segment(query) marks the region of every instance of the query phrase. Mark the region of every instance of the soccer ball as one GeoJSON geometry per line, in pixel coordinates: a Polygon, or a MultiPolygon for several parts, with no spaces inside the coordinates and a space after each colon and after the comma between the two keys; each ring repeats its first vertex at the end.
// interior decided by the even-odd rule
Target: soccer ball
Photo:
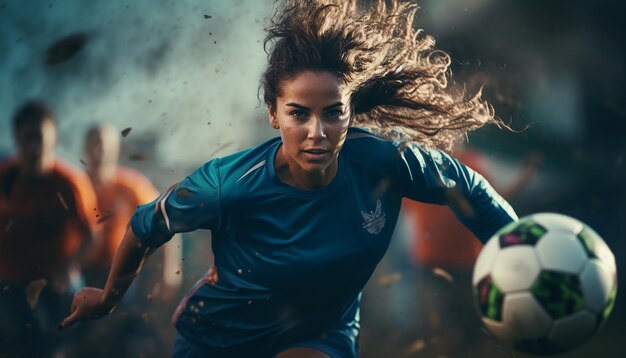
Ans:
{"type": "Polygon", "coordinates": [[[595,231],[576,219],[563,215],[551,213],[540,213],[523,218],[502,228],[489,240],[480,253],[474,268],[472,280],[475,304],[486,327],[500,340],[511,343],[516,349],[533,354],[555,354],[569,350],[583,343],[596,332],[609,316],[614,304],[617,290],[616,267],[614,256],[606,244],[595,231]]]}

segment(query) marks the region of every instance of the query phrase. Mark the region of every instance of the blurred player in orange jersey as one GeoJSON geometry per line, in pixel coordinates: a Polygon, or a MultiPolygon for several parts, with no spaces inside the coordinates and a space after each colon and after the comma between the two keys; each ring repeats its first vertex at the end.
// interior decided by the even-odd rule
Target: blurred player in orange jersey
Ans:
{"type": "MultiPolygon", "coordinates": [[[[404,199],[403,210],[410,226],[409,242],[411,261],[419,266],[421,271],[418,281],[418,287],[423,320],[420,330],[435,340],[443,350],[436,354],[453,355],[465,353],[469,342],[475,341],[471,335],[476,333],[479,320],[473,311],[470,287],[473,264],[484,246],[456,217],[448,207],[417,202],[404,199]]],[[[454,148],[454,155],[459,161],[483,175],[505,199],[509,200],[524,188],[534,176],[540,160],[537,154],[530,155],[526,160],[523,167],[511,184],[503,188],[493,183],[488,160],[485,155],[476,150],[468,148],[461,142],[456,142],[454,148]]]]}
{"type": "MultiPolygon", "coordinates": [[[[120,135],[118,130],[110,124],[100,124],[91,128],[86,135],[84,148],[86,155],[87,172],[94,186],[98,201],[98,231],[94,243],[83,264],[82,273],[88,286],[104,286],[114,255],[120,244],[132,216],[138,206],[148,203],[155,199],[159,193],[147,177],[135,170],[118,164],[120,149],[120,135]]],[[[164,246],[162,269],[148,265],[133,287],[129,295],[125,297],[129,315],[112,315],[106,325],[95,327],[87,334],[81,335],[78,356],[110,356],[114,355],[135,356],[146,351],[146,342],[165,341],[160,328],[161,321],[168,322],[167,317],[161,317],[156,313],[151,316],[151,326],[146,326],[142,317],[147,299],[158,293],[157,299],[168,301],[176,296],[182,281],[181,265],[182,253],[180,237],[175,239],[164,246]],[[117,342],[113,347],[101,347],[101,341],[117,342]],[[138,345],[143,347],[140,352],[136,351],[138,345]],[[163,280],[157,278],[162,273],[163,280]],[[128,332],[134,332],[130,337],[128,332]]]]}
{"type": "MultiPolygon", "coordinates": [[[[137,206],[145,204],[155,199],[159,193],[150,181],[144,175],[133,169],[118,165],[118,160],[120,148],[120,135],[116,128],[107,124],[102,124],[94,127],[89,130],[86,137],[85,144],[87,171],[95,189],[98,201],[98,211],[99,234],[84,264],[84,271],[88,285],[104,285],[115,253],[124,235],[127,225],[137,206]]],[[[166,248],[164,253],[163,274],[165,290],[176,290],[180,284],[182,275],[177,270],[181,257],[180,242],[171,242],[166,248]]]]}
{"type": "Polygon", "coordinates": [[[49,327],[65,305],[62,299],[71,297],[69,290],[69,272],[82,250],[88,245],[95,220],[94,209],[96,205],[95,193],[87,176],[81,171],[55,157],[54,151],[57,141],[56,120],[51,110],[42,102],[31,101],[24,104],[16,112],[13,118],[13,132],[18,151],[17,157],[8,159],[0,163],[0,348],[0,354],[23,356],[46,353],[50,340],[49,327]]]}

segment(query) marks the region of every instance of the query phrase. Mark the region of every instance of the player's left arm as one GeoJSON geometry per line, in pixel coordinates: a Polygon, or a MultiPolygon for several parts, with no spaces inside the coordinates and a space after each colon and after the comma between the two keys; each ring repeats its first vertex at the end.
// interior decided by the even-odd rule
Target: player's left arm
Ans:
{"type": "Polygon", "coordinates": [[[518,219],[516,213],[504,198],[496,192],[485,178],[478,173],[442,151],[436,150],[427,150],[416,145],[411,145],[401,154],[400,169],[405,196],[414,200],[436,204],[447,205],[452,209],[460,221],[467,227],[483,242],[487,240],[499,229],[509,223],[518,219]]]}

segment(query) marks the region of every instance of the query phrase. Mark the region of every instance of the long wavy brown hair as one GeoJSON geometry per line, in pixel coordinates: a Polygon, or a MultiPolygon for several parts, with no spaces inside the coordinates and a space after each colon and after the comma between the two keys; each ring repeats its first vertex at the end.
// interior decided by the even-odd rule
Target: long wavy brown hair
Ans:
{"type": "Polygon", "coordinates": [[[401,143],[414,141],[426,146],[450,149],[456,138],[489,123],[507,127],[495,116],[493,107],[481,98],[481,90],[471,96],[448,86],[450,55],[434,48],[435,39],[412,26],[418,6],[413,1],[389,0],[374,0],[371,4],[359,6],[356,0],[287,0],[282,5],[277,3],[274,17],[266,30],[265,47],[270,60],[261,80],[265,103],[274,106],[281,82],[292,78],[304,70],[334,72],[351,90],[351,105],[354,125],[368,128],[388,138],[401,143]]]}

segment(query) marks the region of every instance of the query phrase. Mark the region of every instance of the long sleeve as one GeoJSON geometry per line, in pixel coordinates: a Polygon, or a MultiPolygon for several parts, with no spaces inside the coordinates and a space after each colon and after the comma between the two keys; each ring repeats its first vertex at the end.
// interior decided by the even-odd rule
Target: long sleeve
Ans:
{"type": "Polygon", "coordinates": [[[131,226],[135,235],[144,246],[151,247],[157,247],[170,240],[173,235],[177,233],[192,231],[198,229],[219,229],[220,214],[220,187],[219,160],[215,159],[207,163],[179,183],[172,186],[152,202],[138,207],[131,220],[131,226]]]}
{"type": "Polygon", "coordinates": [[[499,229],[509,223],[518,219],[514,210],[492,187],[484,177],[450,156],[438,150],[427,150],[413,144],[408,147],[402,154],[398,167],[399,174],[404,196],[414,200],[436,204],[449,205],[461,222],[473,232],[481,241],[485,242],[499,229]]]}

